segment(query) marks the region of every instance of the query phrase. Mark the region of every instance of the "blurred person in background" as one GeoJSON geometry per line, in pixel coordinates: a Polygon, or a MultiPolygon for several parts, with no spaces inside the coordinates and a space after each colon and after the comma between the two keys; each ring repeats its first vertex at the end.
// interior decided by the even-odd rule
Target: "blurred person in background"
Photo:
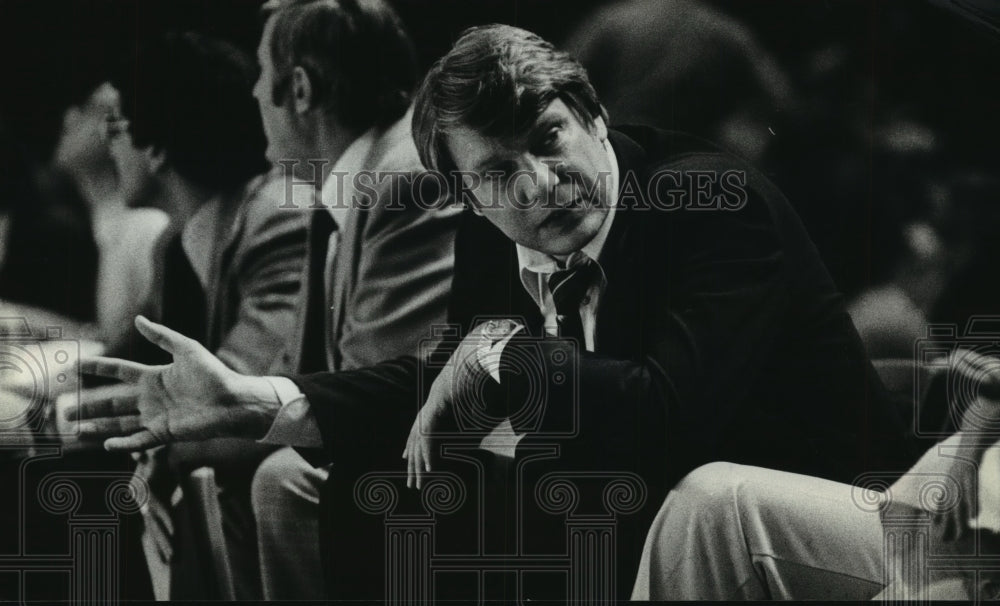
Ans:
{"type": "MultiPolygon", "coordinates": [[[[79,338],[96,335],[94,329],[98,255],[87,207],[71,183],[58,171],[37,168],[0,122],[0,358],[0,484],[6,488],[0,502],[0,554],[28,559],[40,555],[69,553],[72,549],[64,515],[54,515],[41,505],[40,483],[53,474],[121,472],[125,478],[134,465],[130,459],[98,450],[66,456],[34,421],[44,418],[59,381],[45,371],[54,360],[52,348],[75,342],[84,353],[89,345],[79,338]]],[[[114,547],[121,555],[119,594],[128,599],[146,599],[152,596],[145,567],[130,564],[141,559],[137,516],[120,515],[114,547]]],[[[67,600],[70,596],[65,573],[37,571],[32,575],[20,575],[13,571],[0,576],[0,601],[39,600],[67,600]]]]}
{"type": "MultiPolygon", "coordinates": [[[[3,199],[22,209],[15,227],[8,212],[0,222],[0,268],[9,242],[12,246],[11,261],[1,273],[8,275],[12,301],[5,298],[0,305],[4,318],[24,318],[36,339],[47,340],[50,328],[56,328],[60,338],[78,339],[86,351],[96,353],[108,347],[120,346],[143,302],[148,297],[152,271],[152,245],[167,224],[166,214],[154,209],[126,210],[118,192],[117,177],[108,146],[107,119],[118,112],[118,95],[108,83],[91,84],[63,111],[62,128],[49,167],[36,175],[49,184],[45,191],[32,185],[32,172],[22,169],[20,182],[7,182],[10,193],[3,199]],[[90,261],[92,245],[79,230],[90,228],[97,247],[97,274],[75,271],[76,264],[90,261]],[[65,251],[57,266],[51,266],[49,280],[44,279],[42,264],[50,263],[51,251],[65,251]],[[37,198],[30,206],[23,202],[32,191],[37,198]],[[68,292],[58,284],[70,284],[77,292],[68,292]],[[27,237],[35,239],[29,256],[27,237]],[[82,305],[93,306],[93,311],[84,313],[82,305]],[[30,230],[33,220],[40,229],[30,230]],[[31,209],[44,214],[33,217],[31,209]],[[53,216],[51,208],[61,209],[53,216]]],[[[0,379],[0,388],[7,392],[24,394],[33,388],[31,378],[8,373],[0,379]]],[[[19,159],[5,163],[5,170],[14,172],[19,159]]]]}
{"type": "Polygon", "coordinates": [[[864,248],[867,243],[869,278],[869,285],[850,300],[848,310],[872,359],[911,360],[917,340],[927,336],[928,314],[941,294],[949,267],[953,246],[946,246],[941,230],[947,195],[947,186],[942,182],[947,158],[934,131],[925,124],[897,118],[872,132],[873,145],[871,195],[872,204],[869,216],[855,220],[857,247],[864,248]]]}
{"type": "Polygon", "coordinates": [[[97,250],[92,236],[86,207],[56,172],[35,168],[0,118],[0,310],[5,317],[24,317],[29,321],[33,334],[44,336],[46,326],[64,328],[67,336],[78,337],[86,324],[95,318],[95,289],[97,266],[97,250]]]}
{"type": "MultiPolygon", "coordinates": [[[[284,182],[274,174],[267,175],[266,140],[252,91],[256,71],[249,56],[230,44],[195,33],[171,33],[151,40],[126,62],[111,83],[121,96],[121,114],[110,123],[112,156],[119,176],[120,193],[128,207],[153,207],[165,211],[171,223],[157,244],[154,288],[143,312],[203,344],[235,371],[257,373],[267,371],[280,357],[286,340],[294,333],[306,243],[305,214],[287,209],[284,182]]],[[[195,543],[199,521],[193,520],[189,502],[173,507],[170,499],[182,477],[197,467],[213,466],[238,599],[260,598],[257,553],[249,491],[255,468],[272,447],[249,440],[222,439],[180,444],[147,453],[135,473],[149,482],[153,492],[146,510],[147,534],[157,553],[152,558],[170,566],[170,597],[175,600],[218,597],[195,543]]],[[[162,353],[133,341],[123,351],[128,358],[149,362],[170,361],[162,353]]]]}
{"type": "Polygon", "coordinates": [[[708,5],[684,0],[632,0],[602,7],[577,27],[564,48],[584,64],[609,113],[621,123],[644,124],[681,131],[713,140],[755,163],[761,162],[784,114],[795,104],[792,84],[775,59],[759,44],[753,32],[740,21],[708,5]]]}
{"type": "Polygon", "coordinates": [[[96,299],[97,338],[113,350],[131,330],[132,321],[149,294],[152,280],[152,248],[169,220],[164,212],[153,208],[127,209],[119,192],[116,170],[110,154],[107,128],[109,118],[120,113],[118,92],[106,81],[89,91],[85,98],[64,111],[61,135],[53,156],[53,164],[68,175],[88,206],[99,254],[96,299]]]}
{"type": "Polygon", "coordinates": [[[963,335],[974,316],[1000,317],[1000,287],[993,278],[996,261],[1000,256],[1000,241],[995,237],[1000,225],[1000,208],[997,203],[1000,196],[1000,179],[996,175],[994,158],[987,156],[984,161],[964,163],[952,169],[945,177],[948,206],[947,220],[942,222],[942,227],[953,249],[953,267],[942,290],[942,295],[935,303],[929,313],[932,322],[954,325],[957,335],[963,335]]]}

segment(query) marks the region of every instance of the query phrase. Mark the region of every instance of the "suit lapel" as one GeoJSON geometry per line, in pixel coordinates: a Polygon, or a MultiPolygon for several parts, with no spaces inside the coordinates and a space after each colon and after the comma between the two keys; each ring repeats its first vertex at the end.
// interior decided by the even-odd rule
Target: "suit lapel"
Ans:
{"type": "Polygon", "coordinates": [[[210,278],[210,286],[206,297],[209,303],[208,334],[213,346],[220,345],[222,326],[227,322],[223,314],[229,313],[225,306],[218,303],[232,300],[228,288],[230,274],[233,270],[233,261],[236,255],[238,243],[242,240],[246,222],[240,217],[245,217],[243,206],[254,193],[242,190],[236,198],[223,200],[217,216],[219,223],[216,231],[219,235],[220,241],[219,253],[210,278]]]}
{"type": "Polygon", "coordinates": [[[326,339],[325,348],[328,366],[332,370],[339,369],[340,360],[337,345],[347,306],[347,294],[356,277],[354,274],[358,263],[358,248],[367,217],[367,211],[356,208],[352,201],[355,192],[353,175],[348,175],[344,182],[342,203],[351,204],[346,216],[345,224],[338,226],[338,237],[337,250],[332,257],[328,256],[330,264],[325,267],[324,276],[331,276],[332,281],[329,297],[324,308],[324,316],[327,320],[323,328],[326,339]]]}
{"type": "MultiPolygon", "coordinates": [[[[358,166],[348,169],[343,185],[341,202],[350,205],[343,225],[338,226],[338,241],[336,254],[331,258],[325,274],[332,277],[332,281],[329,298],[326,302],[328,324],[325,328],[327,360],[331,369],[339,369],[340,358],[337,346],[341,334],[349,299],[357,278],[356,273],[360,260],[363,236],[371,212],[379,212],[380,208],[360,209],[353,204],[353,198],[357,192],[354,182],[356,170],[373,171],[377,180],[379,172],[386,170],[386,162],[393,157],[395,147],[402,142],[409,142],[408,115],[385,131],[378,133],[363,161],[358,166]]],[[[385,202],[378,200],[380,206],[385,202]]]]}
{"type": "Polygon", "coordinates": [[[636,337],[636,327],[641,324],[641,309],[647,280],[642,274],[649,264],[641,257],[642,237],[640,226],[635,224],[634,215],[627,209],[620,209],[616,213],[612,228],[599,261],[607,279],[606,287],[601,297],[596,326],[597,353],[611,355],[635,350],[631,345],[636,337]]]}
{"type": "MultiPolygon", "coordinates": [[[[465,262],[469,264],[478,301],[468,307],[484,315],[505,317],[518,316],[528,324],[530,334],[534,336],[544,336],[544,320],[537,305],[525,289],[521,280],[515,244],[483,217],[470,216],[470,232],[473,236],[467,239],[470,245],[465,262]]],[[[463,328],[471,329],[472,317],[463,328]]],[[[467,310],[456,310],[463,314],[467,310]]]]}
{"type": "MultiPolygon", "coordinates": [[[[646,282],[641,275],[647,261],[642,258],[641,230],[629,205],[620,199],[612,227],[604,246],[599,261],[607,279],[607,285],[601,299],[596,326],[597,352],[605,354],[621,354],[633,350],[632,343],[636,338],[637,327],[641,324],[641,312],[635,308],[644,300],[643,288],[646,282]]],[[[619,132],[611,130],[609,137],[618,162],[620,186],[624,187],[629,174],[635,174],[642,182],[646,152],[635,141],[619,132]]]]}
{"type": "Polygon", "coordinates": [[[218,198],[208,201],[189,222],[182,231],[181,244],[204,296],[207,317],[204,334],[191,336],[200,340],[208,347],[214,347],[218,340],[215,334],[222,320],[220,316],[224,311],[216,302],[227,299],[225,273],[231,262],[236,244],[242,232],[243,222],[238,220],[245,190],[241,190],[240,194],[231,198],[218,198]]]}

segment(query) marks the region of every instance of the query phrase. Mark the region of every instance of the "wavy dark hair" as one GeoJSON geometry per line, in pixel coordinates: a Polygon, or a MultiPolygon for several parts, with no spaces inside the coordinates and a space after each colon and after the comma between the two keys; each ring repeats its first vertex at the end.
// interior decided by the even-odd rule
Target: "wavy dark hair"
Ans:
{"type": "Polygon", "coordinates": [[[268,165],[264,155],[267,144],[259,112],[251,91],[258,71],[248,55],[229,43],[192,32],[182,33],[171,32],[153,40],[126,61],[112,78],[112,83],[120,92],[124,117],[130,121],[129,129],[135,146],[162,149],[167,160],[180,175],[211,191],[229,191],[237,189],[252,177],[265,171],[268,165]]]}
{"type": "Polygon", "coordinates": [[[430,169],[446,172],[456,169],[443,138],[452,128],[465,127],[491,138],[513,140],[525,134],[551,101],[561,99],[582,122],[588,123],[599,117],[608,119],[584,68],[572,57],[535,34],[512,26],[497,24],[466,29],[449,52],[432,66],[416,96],[413,123],[413,133],[422,162],[430,169]]]}

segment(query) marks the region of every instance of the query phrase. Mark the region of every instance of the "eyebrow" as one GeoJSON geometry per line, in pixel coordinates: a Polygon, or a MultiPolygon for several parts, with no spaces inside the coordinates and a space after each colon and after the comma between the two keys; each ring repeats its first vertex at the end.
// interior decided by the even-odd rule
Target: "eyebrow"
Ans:
{"type": "Polygon", "coordinates": [[[532,126],[529,130],[526,139],[531,140],[536,138],[545,131],[554,126],[565,124],[566,120],[563,116],[550,114],[548,115],[543,114],[532,126]]]}
{"type": "MultiPolygon", "coordinates": [[[[566,120],[563,116],[547,113],[543,113],[529,129],[527,133],[523,138],[529,142],[538,137],[541,132],[560,124],[565,124],[566,120]]],[[[473,172],[481,172],[485,168],[503,158],[497,155],[492,155],[485,158],[474,165],[473,172]]]]}
{"type": "Polygon", "coordinates": [[[485,167],[492,165],[502,159],[502,157],[497,155],[490,155],[474,165],[473,172],[482,172],[485,167]]]}

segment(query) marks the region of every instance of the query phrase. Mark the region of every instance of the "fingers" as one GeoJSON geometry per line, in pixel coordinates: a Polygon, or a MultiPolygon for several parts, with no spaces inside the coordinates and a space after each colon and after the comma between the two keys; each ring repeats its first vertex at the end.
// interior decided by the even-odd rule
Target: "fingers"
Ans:
{"type": "MultiPolygon", "coordinates": [[[[136,414],[138,410],[138,398],[139,390],[135,385],[127,384],[121,384],[82,390],[79,395],[79,402],[76,406],[63,404],[63,416],[66,421],[71,421],[136,414]]],[[[57,409],[61,403],[57,402],[57,409]]]]}
{"type": "Polygon", "coordinates": [[[128,383],[137,383],[142,376],[153,367],[126,360],[99,356],[95,357],[83,358],[80,363],[83,374],[115,379],[128,383]]]}
{"type": "Polygon", "coordinates": [[[79,431],[80,437],[86,439],[102,439],[113,437],[130,436],[143,428],[139,415],[130,415],[118,417],[100,418],[82,422],[79,431]]]}
{"type": "Polygon", "coordinates": [[[169,353],[173,355],[189,347],[191,339],[165,326],[153,322],[141,315],[136,317],[135,325],[139,332],[148,340],[169,353]]]}
{"type": "Polygon", "coordinates": [[[407,488],[414,488],[415,474],[414,468],[415,456],[414,449],[415,439],[414,432],[416,427],[415,423],[409,434],[406,447],[404,450],[403,458],[407,459],[407,488]]]}
{"type": "Polygon", "coordinates": [[[415,477],[413,463],[413,457],[408,455],[407,460],[407,483],[406,481],[407,488],[413,488],[414,486],[415,477]]]}
{"type": "Polygon", "coordinates": [[[432,472],[431,457],[432,445],[430,437],[423,435],[418,426],[419,418],[411,429],[406,448],[403,453],[403,458],[407,460],[407,487],[419,490],[423,487],[424,474],[432,472]]]}
{"type": "Polygon", "coordinates": [[[163,439],[159,438],[146,428],[131,435],[122,437],[115,437],[105,440],[104,445],[105,449],[111,452],[130,452],[154,447],[165,443],[163,439]]]}

